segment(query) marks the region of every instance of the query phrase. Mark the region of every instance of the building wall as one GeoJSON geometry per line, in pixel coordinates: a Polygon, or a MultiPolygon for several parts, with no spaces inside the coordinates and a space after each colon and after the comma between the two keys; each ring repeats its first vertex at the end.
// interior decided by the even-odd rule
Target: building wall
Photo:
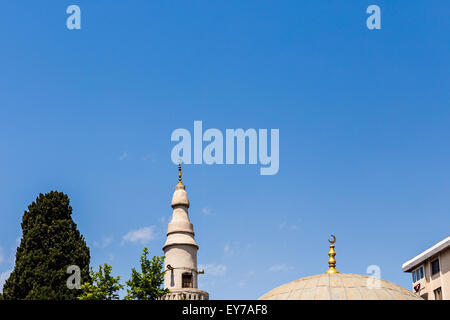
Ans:
{"type": "MultiPolygon", "coordinates": [[[[429,279],[429,268],[427,263],[426,261],[423,265],[424,269],[424,278],[418,281],[414,282],[412,282],[412,291],[416,293],[425,299],[429,299],[428,291],[429,289],[428,283],[427,279],[429,279]],[[417,284],[420,284],[420,288],[419,292],[416,292],[414,288],[417,284]]],[[[417,269],[420,268],[421,264],[417,269]]],[[[412,272],[411,274],[411,279],[412,277],[412,272]]],[[[415,268],[414,271],[416,270],[415,268]]]]}
{"type": "Polygon", "coordinates": [[[446,300],[450,300],[450,248],[440,252],[436,255],[430,258],[423,262],[423,264],[417,266],[413,271],[414,271],[421,266],[424,266],[424,278],[412,284],[412,289],[415,293],[414,287],[420,282],[421,288],[418,294],[426,299],[430,300],[434,300],[435,298],[434,290],[440,287],[442,295],[442,299],[446,300]],[[439,259],[440,268],[440,272],[436,274],[432,275],[431,272],[431,262],[435,260],[435,259],[439,259]]]}
{"type": "Polygon", "coordinates": [[[450,249],[448,249],[440,254],[440,264],[441,284],[443,296],[443,299],[448,300],[450,300],[450,249]]]}
{"type": "Polygon", "coordinates": [[[193,246],[189,245],[179,244],[174,244],[166,248],[165,253],[165,264],[164,268],[166,272],[164,279],[164,287],[169,289],[173,288],[182,289],[182,273],[188,273],[192,274],[192,280],[193,288],[198,288],[197,275],[197,248],[193,246]],[[175,269],[171,271],[166,269],[169,264],[175,269]]]}

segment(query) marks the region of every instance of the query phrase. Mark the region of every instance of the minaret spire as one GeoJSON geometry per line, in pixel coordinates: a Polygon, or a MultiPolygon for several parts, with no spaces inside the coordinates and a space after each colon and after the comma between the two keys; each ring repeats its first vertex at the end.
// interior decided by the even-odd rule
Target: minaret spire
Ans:
{"type": "Polygon", "coordinates": [[[198,289],[198,275],[204,272],[197,269],[197,256],[198,246],[195,240],[195,235],[193,225],[189,218],[188,210],[190,205],[185,185],[182,183],[181,164],[181,160],[178,166],[178,181],[172,198],[171,205],[173,209],[172,218],[168,225],[167,235],[167,239],[163,247],[165,258],[165,266],[164,287],[171,291],[162,299],[171,300],[177,300],[181,299],[194,300],[206,300],[210,298],[207,292],[198,289]]]}
{"type": "Polygon", "coordinates": [[[182,176],[181,165],[182,161],[181,158],[178,166],[178,184],[181,185],[182,185],[182,176]]]}
{"type": "Polygon", "coordinates": [[[335,268],[336,264],[335,256],[336,254],[334,248],[335,248],[334,244],[336,241],[336,237],[333,235],[330,236],[334,239],[332,240],[328,240],[330,243],[330,250],[328,254],[329,256],[328,265],[329,263],[329,269],[325,272],[326,274],[339,273],[335,268]]]}

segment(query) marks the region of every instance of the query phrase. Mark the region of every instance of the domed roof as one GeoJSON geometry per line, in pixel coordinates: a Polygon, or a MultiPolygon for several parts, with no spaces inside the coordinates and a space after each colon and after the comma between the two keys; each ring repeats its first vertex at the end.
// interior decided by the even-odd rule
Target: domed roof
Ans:
{"type": "Polygon", "coordinates": [[[402,287],[391,282],[364,275],[344,273],[328,273],[301,278],[280,286],[268,292],[259,298],[259,300],[423,300],[421,297],[402,287]]]}
{"type": "Polygon", "coordinates": [[[345,273],[340,273],[336,270],[335,247],[336,237],[331,234],[332,240],[327,240],[330,242],[329,261],[328,259],[329,268],[325,273],[298,279],[278,287],[261,296],[258,300],[424,300],[415,294],[400,286],[390,282],[365,275],[345,273]]]}

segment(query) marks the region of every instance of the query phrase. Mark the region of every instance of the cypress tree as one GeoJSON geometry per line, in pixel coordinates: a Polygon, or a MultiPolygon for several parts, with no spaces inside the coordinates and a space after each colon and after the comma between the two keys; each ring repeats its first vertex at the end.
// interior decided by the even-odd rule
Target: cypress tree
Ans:
{"type": "Polygon", "coordinates": [[[71,276],[67,272],[67,267],[71,265],[79,266],[81,273],[81,283],[89,279],[89,271],[90,253],[85,241],[71,217],[72,211],[69,198],[66,194],[54,191],[44,194],[40,194],[36,201],[29,205],[23,216],[21,225],[23,231],[20,245],[17,249],[14,269],[9,278],[5,283],[3,290],[3,299],[48,299],[57,300],[74,299],[81,294],[81,290],[67,288],[67,279],[71,276]]]}

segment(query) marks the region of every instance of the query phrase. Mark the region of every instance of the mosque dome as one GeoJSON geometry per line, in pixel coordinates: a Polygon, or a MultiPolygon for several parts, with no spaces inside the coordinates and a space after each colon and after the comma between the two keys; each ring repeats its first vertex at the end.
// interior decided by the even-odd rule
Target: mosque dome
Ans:
{"type": "Polygon", "coordinates": [[[346,273],[339,273],[335,268],[336,264],[334,246],[336,239],[333,235],[333,240],[330,241],[329,264],[329,268],[325,273],[301,278],[280,286],[268,292],[259,298],[259,300],[423,300],[421,297],[406,289],[394,283],[365,275],[346,273]]]}
{"type": "Polygon", "coordinates": [[[364,275],[345,273],[332,273],[330,274],[322,274],[301,278],[280,286],[268,292],[259,298],[259,300],[424,300],[417,295],[398,285],[388,281],[375,279],[376,278],[364,275]],[[379,281],[378,285],[376,281],[379,281]]]}

